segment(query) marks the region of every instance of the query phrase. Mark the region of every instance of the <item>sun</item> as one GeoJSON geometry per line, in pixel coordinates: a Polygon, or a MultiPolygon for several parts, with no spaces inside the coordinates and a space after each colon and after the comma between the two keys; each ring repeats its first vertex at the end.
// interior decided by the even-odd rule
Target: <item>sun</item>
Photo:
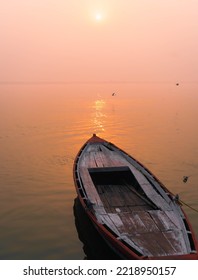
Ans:
{"type": "Polygon", "coordinates": [[[101,13],[96,13],[95,15],[95,19],[96,21],[100,21],[104,18],[103,17],[101,13]]]}
{"type": "Polygon", "coordinates": [[[89,15],[89,20],[90,20],[97,25],[101,25],[105,24],[108,18],[107,16],[108,14],[107,15],[107,11],[106,9],[101,7],[102,8],[93,8],[93,7],[88,11],[89,15]]]}

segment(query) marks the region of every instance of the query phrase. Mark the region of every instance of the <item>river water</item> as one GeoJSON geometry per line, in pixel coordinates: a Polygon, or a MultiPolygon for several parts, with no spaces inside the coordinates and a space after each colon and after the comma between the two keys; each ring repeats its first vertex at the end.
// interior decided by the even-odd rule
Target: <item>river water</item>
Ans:
{"type": "MultiPolygon", "coordinates": [[[[142,84],[118,83],[89,84],[89,83],[69,84],[24,84],[0,85],[0,236],[0,259],[92,259],[117,258],[108,249],[87,220],[77,200],[72,174],[73,161],[78,151],[87,139],[94,133],[117,145],[141,162],[157,176],[172,193],[179,194],[181,200],[193,207],[198,209],[198,133],[197,125],[198,115],[198,84],[182,84],[178,85],[165,83],[158,84],[146,83],[142,84]],[[185,184],[182,176],[190,176],[185,184]]],[[[198,213],[185,206],[184,207],[197,236],[198,234],[198,213]]]]}

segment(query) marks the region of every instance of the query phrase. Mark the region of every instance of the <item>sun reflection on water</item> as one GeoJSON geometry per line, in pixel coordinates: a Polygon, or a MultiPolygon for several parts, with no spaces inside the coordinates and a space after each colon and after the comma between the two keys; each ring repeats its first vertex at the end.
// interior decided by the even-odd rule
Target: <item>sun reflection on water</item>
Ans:
{"type": "Polygon", "coordinates": [[[93,106],[92,105],[93,110],[93,114],[92,121],[95,134],[96,133],[104,132],[105,130],[106,114],[105,115],[104,111],[106,104],[106,102],[102,99],[97,99],[96,101],[95,99],[93,106]]]}

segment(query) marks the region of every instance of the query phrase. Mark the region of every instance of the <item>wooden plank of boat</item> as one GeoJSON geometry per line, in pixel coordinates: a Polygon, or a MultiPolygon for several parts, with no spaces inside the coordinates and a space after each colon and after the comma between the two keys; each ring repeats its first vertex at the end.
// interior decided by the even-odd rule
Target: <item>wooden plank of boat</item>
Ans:
{"type": "Polygon", "coordinates": [[[96,205],[95,204],[100,206],[101,204],[101,200],[96,189],[91,185],[93,185],[90,175],[89,177],[88,169],[84,167],[80,167],[80,172],[82,181],[86,184],[86,188],[85,191],[89,200],[89,201],[92,205],[96,205]]]}
{"type": "Polygon", "coordinates": [[[81,202],[86,210],[88,215],[100,233],[105,238],[107,242],[126,258],[157,258],[180,258],[195,259],[198,257],[197,252],[198,245],[190,224],[183,212],[179,203],[175,200],[173,196],[150,171],[134,159],[114,145],[94,135],[82,148],[76,158],[74,165],[74,179],[77,191],[81,202]]]}
{"type": "Polygon", "coordinates": [[[100,150],[96,153],[95,154],[95,158],[96,162],[98,162],[97,166],[127,166],[129,167],[139,183],[140,183],[144,191],[151,200],[155,202],[156,205],[164,210],[169,210],[171,209],[169,204],[167,203],[171,201],[167,198],[168,202],[164,199],[162,199],[160,195],[155,191],[154,192],[153,188],[149,182],[141,172],[135,168],[123,157],[119,154],[110,150],[106,147],[104,145],[100,145],[100,150]],[[102,165],[101,163],[101,158],[103,163],[102,165]],[[103,159],[102,157],[103,154],[103,159]]]}
{"type": "MultiPolygon", "coordinates": [[[[155,255],[159,255],[163,253],[163,255],[174,254],[180,252],[184,252],[186,249],[185,244],[182,238],[180,238],[181,232],[175,228],[173,229],[164,230],[156,224],[148,213],[141,211],[125,214],[124,213],[118,214],[109,213],[108,217],[111,220],[105,220],[106,224],[114,230],[118,231],[120,233],[118,234],[122,239],[124,235],[126,240],[129,244],[129,240],[137,245],[146,255],[150,256],[155,255]],[[154,246],[158,240],[159,244],[154,246]]],[[[107,217],[107,215],[104,216],[107,217]]]]}

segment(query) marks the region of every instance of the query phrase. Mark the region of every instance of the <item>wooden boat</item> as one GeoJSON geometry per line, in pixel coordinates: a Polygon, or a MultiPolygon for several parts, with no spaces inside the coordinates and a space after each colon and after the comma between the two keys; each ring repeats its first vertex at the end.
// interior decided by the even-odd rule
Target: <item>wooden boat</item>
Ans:
{"type": "Polygon", "coordinates": [[[73,172],[75,185],[80,201],[88,216],[98,231],[111,248],[124,259],[198,259],[198,244],[195,235],[188,219],[182,208],[177,195],[173,195],[152,173],[139,162],[122,150],[117,147],[113,144],[94,135],[83,145],[75,159],[73,172]]]}

